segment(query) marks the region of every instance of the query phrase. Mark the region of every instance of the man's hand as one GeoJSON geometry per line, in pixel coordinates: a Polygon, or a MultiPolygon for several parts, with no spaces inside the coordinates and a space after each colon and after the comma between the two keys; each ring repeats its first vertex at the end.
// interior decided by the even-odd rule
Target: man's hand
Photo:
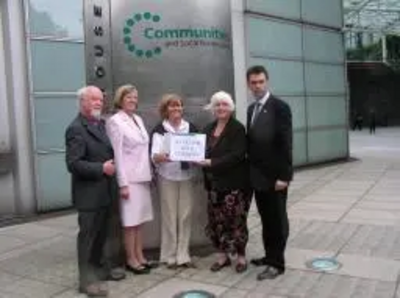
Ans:
{"type": "Polygon", "coordinates": [[[108,176],[113,176],[115,173],[115,167],[114,162],[113,160],[110,160],[106,161],[103,165],[103,173],[108,176]]]}
{"type": "Polygon", "coordinates": [[[124,186],[120,188],[120,196],[121,198],[126,200],[129,199],[129,190],[128,186],[124,186]]]}
{"type": "Polygon", "coordinates": [[[275,191],[280,191],[285,190],[288,186],[289,183],[284,181],[278,180],[277,180],[275,184],[275,191]]]}
{"type": "Polygon", "coordinates": [[[170,162],[169,155],[167,154],[154,154],[153,157],[153,161],[156,163],[161,163],[170,162]]]}

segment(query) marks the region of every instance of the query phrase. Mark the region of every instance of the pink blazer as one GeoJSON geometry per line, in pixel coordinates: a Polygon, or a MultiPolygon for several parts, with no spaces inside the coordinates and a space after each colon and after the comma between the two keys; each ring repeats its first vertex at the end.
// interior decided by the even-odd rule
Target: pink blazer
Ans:
{"type": "Polygon", "coordinates": [[[146,182],[151,181],[151,172],[149,152],[149,137],[142,120],[139,116],[135,115],[133,116],[136,121],[137,125],[129,115],[122,111],[120,111],[107,120],[107,132],[112,144],[114,151],[114,158],[116,166],[118,183],[120,187],[124,186],[128,186],[129,183],[146,182]]]}

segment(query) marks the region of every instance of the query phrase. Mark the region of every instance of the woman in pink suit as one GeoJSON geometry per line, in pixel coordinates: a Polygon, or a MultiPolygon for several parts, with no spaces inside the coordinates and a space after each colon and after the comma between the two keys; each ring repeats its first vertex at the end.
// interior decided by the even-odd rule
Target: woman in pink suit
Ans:
{"type": "Polygon", "coordinates": [[[150,267],[143,254],[141,229],[142,224],[153,219],[153,214],[150,190],[151,172],[149,153],[149,137],[142,120],[135,112],[137,108],[138,100],[138,93],[135,87],[130,85],[125,85],[118,89],[115,96],[114,105],[119,111],[108,120],[107,125],[107,131],[111,141],[114,151],[118,182],[120,189],[121,202],[120,200],[122,222],[124,229],[125,246],[127,257],[127,269],[136,274],[142,274],[149,273],[150,267]]]}

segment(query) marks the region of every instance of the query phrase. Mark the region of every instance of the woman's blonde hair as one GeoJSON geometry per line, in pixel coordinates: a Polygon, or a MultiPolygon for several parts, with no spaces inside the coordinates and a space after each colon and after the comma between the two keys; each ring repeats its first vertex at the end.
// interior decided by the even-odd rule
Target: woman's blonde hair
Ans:
{"type": "Polygon", "coordinates": [[[127,84],[127,85],[120,86],[117,90],[114,98],[113,105],[115,109],[121,109],[122,107],[123,99],[129,94],[136,91],[137,93],[137,89],[135,86],[127,84]]]}
{"type": "Polygon", "coordinates": [[[159,113],[162,119],[167,119],[168,117],[168,107],[171,103],[175,102],[179,102],[183,107],[183,101],[181,97],[177,94],[174,93],[171,93],[163,95],[159,105],[159,113]]]}

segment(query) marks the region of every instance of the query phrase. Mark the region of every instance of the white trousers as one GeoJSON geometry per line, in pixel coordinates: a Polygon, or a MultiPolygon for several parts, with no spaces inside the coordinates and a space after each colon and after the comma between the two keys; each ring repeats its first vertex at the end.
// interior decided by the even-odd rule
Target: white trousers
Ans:
{"type": "Polygon", "coordinates": [[[189,251],[192,221],[193,195],[192,180],[176,181],[168,180],[160,176],[158,180],[158,184],[161,210],[161,253],[160,262],[170,264],[176,264],[180,265],[191,261],[189,251]]]}

